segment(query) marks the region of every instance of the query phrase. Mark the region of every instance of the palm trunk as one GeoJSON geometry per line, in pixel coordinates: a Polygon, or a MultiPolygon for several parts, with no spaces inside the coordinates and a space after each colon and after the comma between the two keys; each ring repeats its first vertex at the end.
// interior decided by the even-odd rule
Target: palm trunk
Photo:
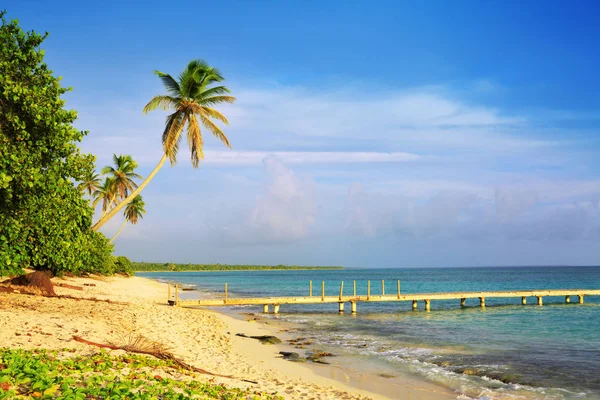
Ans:
{"type": "Polygon", "coordinates": [[[128,222],[127,219],[126,219],[117,232],[110,241],[109,243],[113,243],[116,238],[120,233],[123,229],[127,223],[128,222]]]}
{"type": "Polygon", "coordinates": [[[139,186],[125,199],[118,204],[107,214],[101,218],[97,223],[92,226],[91,230],[97,231],[101,227],[127,204],[133,200],[150,181],[162,167],[167,159],[167,155],[164,153],[161,159],[155,168],[139,186]]]}
{"type": "Polygon", "coordinates": [[[102,211],[98,221],[100,221],[110,210],[108,209],[106,209],[102,211]]]}

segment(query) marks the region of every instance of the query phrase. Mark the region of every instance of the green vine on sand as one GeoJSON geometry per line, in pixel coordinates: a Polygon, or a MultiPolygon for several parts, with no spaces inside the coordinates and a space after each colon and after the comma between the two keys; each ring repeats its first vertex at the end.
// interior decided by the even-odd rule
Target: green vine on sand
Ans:
{"type": "Polygon", "coordinates": [[[198,375],[180,368],[171,360],[161,360],[135,355],[112,356],[103,351],[91,356],[72,356],[68,350],[61,351],[6,349],[0,349],[0,399],[57,399],[68,400],[91,399],[179,399],[274,400],[282,398],[274,394],[254,391],[250,389],[231,388],[213,381],[203,382],[195,380],[198,375]]]}

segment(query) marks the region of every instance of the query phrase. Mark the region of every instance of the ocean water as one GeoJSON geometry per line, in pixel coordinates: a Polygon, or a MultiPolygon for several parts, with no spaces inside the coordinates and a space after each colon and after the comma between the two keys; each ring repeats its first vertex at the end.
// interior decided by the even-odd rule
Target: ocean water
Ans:
{"type": "MultiPolygon", "coordinates": [[[[387,374],[405,374],[446,387],[462,399],[600,399],[600,296],[587,296],[583,305],[578,304],[575,295],[571,304],[564,304],[564,297],[544,297],[544,307],[537,306],[536,298],[529,298],[526,306],[520,305],[520,299],[486,299],[486,307],[482,310],[477,299],[467,300],[467,307],[461,308],[458,301],[432,301],[431,312],[425,312],[423,304],[419,302],[419,311],[412,311],[410,302],[392,303],[358,303],[358,314],[352,317],[349,313],[338,315],[337,304],[307,305],[281,305],[279,320],[295,323],[298,336],[309,337],[315,343],[335,349],[357,365],[366,362],[387,374]]],[[[401,293],[546,289],[600,289],[600,267],[498,267],[494,268],[379,269],[352,269],[329,271],[264,271],[168,273],[139,273],[140,276],[195,285],[201,290],[222,297],[224,282],[229,283],[229,297],[308,295],[309,280],[313,280],[313,295],[321,295],[321,281],[325,282],[326,295],[338,295],[341,281],[345,281],[344,294],[353,294],[352,282],[356,280],[358,294],[367,294],[367,280],[371,280],[371,294],[381,294],[381,279],[386,281],[385,294],[396,293],[396,280],[401,279],[401,293]]],[[[244,312],[263,311],[258,307],[236,307],[244,312]]]]}

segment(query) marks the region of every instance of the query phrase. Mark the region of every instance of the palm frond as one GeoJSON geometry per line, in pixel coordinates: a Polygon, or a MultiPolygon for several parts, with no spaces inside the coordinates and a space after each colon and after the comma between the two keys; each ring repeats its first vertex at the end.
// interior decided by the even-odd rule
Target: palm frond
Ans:
{"type": "Polygon", "coordinates": [[[191,161],[194,168],[198,167],[200,160],[204,159],[203,148],[203,139],[201,133],[200,127],[195,115],[191,114],[188,118],[188,145],[190,149],[191,153],[191,161]]]}
{"type": "Polygon", "coordinates": [[[213,96],[202,99],[199,103],[203,105],[207,105],[207,106],[224,103],[234,103],[236,100],[236,98],[232,96],[224,96],[218,95],[220,96],[213,96]]]}
{"type": "Polygon", "coordinates": [[[200,114],[204,114],[209,117],[216,119],[226,124],[227,125],[229,125],[229,122],[225,116],[218,111],[212,108],[208,107],[201,106],[197,106],[197,108],[193,111],[196,113],[200,114]]]}
{"type": "Polygon", "coordinates": [[[113,167],[109,166],[106,166],[102,168],[101,173],[103,175],[108,175],[114,173],[115,169],[113,167]]]}
{"type": "Polygon", "coordinates": [[[230,142],[229,141],[222,130],[214,123],[208,118],[202,114],[198,114],[204,126],[211,130],[214,135],[222,142],[228,147],[231,148],[230,142]]]}
{"type": "Polygon", "coordinates": [[[133,225],[137,224],[138,219],[142,219],[145,212],[145,203],[140,195],[138,195],[130,202],[126,206],[124,211],[124,215],[127,221],[128,221],[133,225]]]}
{"type": "Polygon", "coordinates": [[[181,89],[179,84],[171,75],[155,70],[154,72],[161,80],[167,91],[167,92],[176,97],[178,97],[181,89]]]}
{"type": "Polygon", "coordinates": [[[143,113],[145,114],[158,108],[164,110],[168,110],[172,108],[176,108],[181,100],[181,99],[177,97],[156,95],[150,101],[143,109],[143,113]]]}
{"type": "Polygon", "coordinates": [[[220,72],[217,68],[209,67],[203,70],[199,69],[195,71],[195,75],[194,76],[198,83],[203,86],[207,86],[215,82],[220,82],[224,80],[224,79],[220,72]]]}
{"type": "Polygon", "coordinates": [[[226,94],[231,92],[227,87],[223,86],[214,86],[216,87],[206,88],[201,92],[194,96],[194,100],[200,103],[201,103],[204,98],[208,98],[213,96],[226,94]]]}
{"type": "Polygon", "coordinates": [[[184,72],[188,72],[193,73],[198,70],[206,70],[210,69],[210,67],[206,61],[199,59],[194,59],[189,62],[184,72]]]}
{"type": "Polygon", "coordinates": [[[165,129],[162,136],[163,148],[165,153],[169,158],[171,165],[176,165],[176,158],[179,147],[180,139],[181,135],[180,135],[185,123],[185,114],[179,110],[174,113],[170,114],[167,118],[165,129]]]}
{"type": "Polygon", "coordinates": [[[183,97],[188,98],[192,98],[194,94],[198,92],[198,87],[201,86],[199,76],[201,76],[206,70],[210,68],[204,61],[200,60],[192,60],[180,75],[179,77],[180,87],[180,92],[183,97]]]}

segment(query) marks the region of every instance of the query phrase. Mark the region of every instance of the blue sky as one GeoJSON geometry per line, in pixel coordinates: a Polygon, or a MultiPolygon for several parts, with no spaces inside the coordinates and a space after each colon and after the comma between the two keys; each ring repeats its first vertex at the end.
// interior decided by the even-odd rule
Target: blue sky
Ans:
{"type": "MultiPolygon", "coordinates": [[[[79,112],[78,128],[91,131],[82,148],[97,155],[99,168],[109,162],[113,152],[131,154],[140,162],[140,173],[148,174],[160,157],[164,114],[142,115],[141,109],[152,96],[164,92],[152,70],[178,74],[190,59],[202,58],[221,70],[238,101],[222,109],[232,123],[226,130],[234,148],[228,151],[212,138],[206,139],[206,160],[198,170],[192,169],[184,151],[176,167],[165,167],[143,193],[148,214],[136,227],[127,227],[116,242],[116,251],[137,260],[187,262],[331,264],[359,267],[411,267],[491,265],[600,264],[600,77],[598,7],[594,2],[514,1],[482,2],[224,2],[166,7],[164,2],[52,2],[23,0],[7,8],[9,18],[18,18],[25,28],[51,32],[44,46],[47,63],[74,91],[66,96],[68,105],[79,112]]],[[[104,230],[109,237],[122,222],[114,219],[104,230]]]]}

